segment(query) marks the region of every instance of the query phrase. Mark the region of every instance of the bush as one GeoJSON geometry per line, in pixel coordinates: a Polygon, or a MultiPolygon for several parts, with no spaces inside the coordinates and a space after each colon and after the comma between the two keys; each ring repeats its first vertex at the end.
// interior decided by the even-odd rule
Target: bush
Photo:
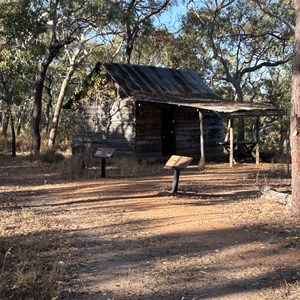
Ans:
{"type": "Polygon", "coordinates": [[[39,157],[42,162],[50,163],[51,164],[60,162],[64,160],[65,158],[63,154],[51,149],[49,149],[41,153],[39,157]]]}

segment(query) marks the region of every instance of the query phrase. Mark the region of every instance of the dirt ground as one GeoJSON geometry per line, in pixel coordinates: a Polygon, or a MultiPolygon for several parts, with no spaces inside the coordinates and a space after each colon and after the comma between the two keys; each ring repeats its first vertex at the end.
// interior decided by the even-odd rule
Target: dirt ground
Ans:
{"type": "MultiPolygon", "coordinates": [[[[64,266],[65,270],[57,299],[83,300],[96,299],[235,299],[300,299],[300,221],[291,218],[284,205],[261,198],[259,191],[261,185],[268,184],[280,191],[289,191],[291,181],[284,176],[281,166],[270,164],[240,164],[231,169],[227,164],[209,164],[203,172],[194,165],[181,172],[177,196],[170,195],[173,173],[163,170],[161,175],[133,177],[110,176],[109,169],[106,178],[79,178],[62,176],[60,170],[52,166],[19,159],[15,160],[0,158],[0,242],[8,249],[2,271],[16,258],[15,249],[22,249],[22,254],[34,249],[36,254],[34,259],[44,259],[48,264],[64,266]]],[[[4,293],[8,299],[17,299],[17,284],[4,293]]],[[[30,299],[42,299],[42,295],[34,295],[30,299]]]]}

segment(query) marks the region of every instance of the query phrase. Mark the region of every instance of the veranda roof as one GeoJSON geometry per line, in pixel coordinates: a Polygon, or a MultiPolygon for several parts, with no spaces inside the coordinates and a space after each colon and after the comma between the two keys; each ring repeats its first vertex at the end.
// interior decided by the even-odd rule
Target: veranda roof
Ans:
{"type": "Polygon", "coordinates": [[[207,110],[232,115],[275,115],[282,114],[282,112],[267,105],[251,103],[247,102],[241,103],[223,100],[206,85],[196,72],[188,70],[179,70],[157,67],[138,65],[133,65],[110,63],[104,63],[103,65],[111,77],[129,98],[135,101],[141,101],[181,106],[192,107],[201,110],[207,110]]]}

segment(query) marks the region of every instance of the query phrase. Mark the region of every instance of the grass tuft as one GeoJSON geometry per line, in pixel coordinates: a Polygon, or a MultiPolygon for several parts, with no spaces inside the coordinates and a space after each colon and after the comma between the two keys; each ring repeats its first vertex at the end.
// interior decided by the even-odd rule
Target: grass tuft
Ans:
{"type": "Polygon", "coordinates": [[[122,157],[120,158],[115,158],[110,161],[108,161],[109,163],[108,169],[110,174],[114,177],[129,177],[138,176],[136,177],[145,176],[149,176],[158,175],[163,173],[163,165],[160,163],[140,163],[133,157],[122,157]]]}
{"type": "Polygon", "coordinates": [[[47,214],[36,214],[33,209],[26,208],[19,210],[8,210],[0,211],[0,218],[2,221],[0,224],[0,300],[17,299],[53,299],[59,296],[62,291],[67,275],[65,264],[61,262],[65,254],[67,240],[62,239],[62,235],[59,222],[47,214]]]}
{"type": "Polygon", "coordinates": [[[39,157],[42,162],[50,163],[51,164],[60,162],[64,160],[65,158],[63,154],[54,150],[50,149],[47,150],[41,153],[39,157]]]}

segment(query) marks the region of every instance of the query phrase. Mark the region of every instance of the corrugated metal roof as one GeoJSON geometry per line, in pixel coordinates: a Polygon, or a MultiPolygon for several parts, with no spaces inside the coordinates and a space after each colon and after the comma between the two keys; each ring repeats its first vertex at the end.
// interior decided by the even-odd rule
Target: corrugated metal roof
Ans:
{"type": "Polygon", "coordinates": [[[193,107],[198,109],[215,111],[220,113],[235,114],[233,113],[251,115],[270,114],[274,115],[278,114],[282,114],[282,112],[266,105],[250,103],[239,103],[232,101],[223,100],[208,87],[196,72],[188,70],[177,70],[158,67],[139,65],[133,65],[110,63],[104,63],[107,72],[126,94],[134,100],[152,102],[164,104],[176,105],[193,107]]]}
{"type": "Polygon", "coordinates": [[[185,70],[177,70],[158,67],[139,65],[133,65],[110,63],[104,63],[105,68],[109,74],[127,95],[131,96],[133,92],[161,95],[166,94],[178,95],[187,94],[197,94],[199,97],[207,99],[220,99],[204,82],[198,75],[196,72],[185,70]]]}
{"type": "Polygon", "coordinates": [[[198,98],[197,95],[192,94],[187,96],[187,95],[176,95],[165,94],[161,96],[157,95],[134,92],[131,96],[140,101],[151,102],[181,106],[193,107],[202,110],[208,110],[217,112],[222,113],[234,115],[234,114],[241,115],[281,115],[283,114],[282,110],[275,109],[267,105],[251,103],[247,102],[239,103],[233,101],[229,101],[217,99],[212,99],[198,98]]]}

